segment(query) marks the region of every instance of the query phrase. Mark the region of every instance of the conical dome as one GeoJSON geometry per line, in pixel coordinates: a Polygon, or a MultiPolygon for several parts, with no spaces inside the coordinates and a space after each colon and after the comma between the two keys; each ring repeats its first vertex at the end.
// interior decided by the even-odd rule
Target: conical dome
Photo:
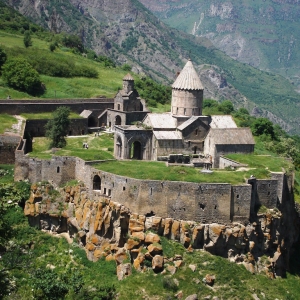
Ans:
{"type": "Polygon", "coordinates": [[[202,90],[204,89],[199,77],[190,59],[188,61],[175,81],[172,86],[173,89],[190,90],[202,90]]]}

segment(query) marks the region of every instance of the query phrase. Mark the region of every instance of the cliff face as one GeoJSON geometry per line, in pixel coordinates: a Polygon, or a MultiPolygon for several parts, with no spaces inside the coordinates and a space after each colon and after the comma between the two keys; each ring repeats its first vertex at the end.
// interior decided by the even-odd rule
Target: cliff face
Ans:
{"type": "MultiPolygon", "coordinates": [[[[76,241],[85,249],[89,260],[96,261],[102,257],[111,260],[116,260],[118,267],[118,275],[122,280],[131,267],[124,263],[124,259],[130,259],[136,269],[140,271],[146,270],[149,263],[155,271],[162,271],[164,267],[163,252],[158,234],[181,243],[190,251],[194,249],[204,249],[210,253],[226,257],[232,262],[241,263],[252,273],[264,271],[271,277],[284,276],[288,267],[289,253],[298,236],[299,218],[292,201],[283,204],[280,212],[278,209],[270,210],[263,214],[258,214],[255,221],[245,225],[237,223],[225,224],[200,224],[193,221],[183,221],[170,218],[164,219],[158,216],[139,215],[132,212],[121,204],[112,201],[106,196],[99,196],[89,200],[85,186],[67,187],[58,194],[50,185],[33,185],[30,198],[26,203],[24,211],[28,217],[30,224],[49,232],[67,237],[69,242],[76,241]],[[261,260],[264,255],[269,257],[265,260],[261,260]]],[[[175,268],[179,268],[181,263],[175,264],[175,268]]]]}
{"type": "Polygon", "coordinates": [[[299,1],[293,1],[285,0],[277,1],[271,0],[239,1],[216,1],[210,2],[201,0],[199,1],[191,0],[183,2],[178,0],[170,1],[160,1],[156,0],[152,1],[140,0],[144,5],[158,16],[162,20],[171,26],[197,36],[204,36],[210,39],[214,44],[218,48],[233,58],[261,69],[280,74],[289,78],[300,87],[299,74],[299,50],[300,44],[296,37],[299,33],[299,24],[300,6],[299,1]]]}

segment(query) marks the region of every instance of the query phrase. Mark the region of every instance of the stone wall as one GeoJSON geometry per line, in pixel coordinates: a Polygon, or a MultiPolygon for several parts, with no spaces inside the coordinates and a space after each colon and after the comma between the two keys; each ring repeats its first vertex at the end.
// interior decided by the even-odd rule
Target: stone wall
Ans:
{"type": "Polygon", "coordinates": [[[21,141],[21,137],[16,135],[8,135],[2,134],[4,135],[0,135],[0,164],[14,164],[15,160],[15,151],[21,141]]]}
{"type": "Polygon", "coordinates": [[[250,178],[247,183],[240,185],[200,183],[148,180],[140,180],[117,175],[96,169],[89,163],[74,157],[60,157],[54,156],[49,160],[30,158],[24,155],[25,143],[16,150],[15,180],[28,179],[33,182],[49,181],[58,186],[70,180],[75,179],[82,181],[87,188],[89,196],[92,200],[100,195],[109,197],[112,201],[116,201],[128,207],[137,213],[145,215],[156,215],[166,218],[179,218],[183,220],[192,220],[203,223],[219,222],[226,224],[233,221],[248,222],[256,206],[263,205],[269,208],[277,208],[285,198],[290,198],[292,189],[290,191],[288,177],[274,172],[274,176],[278,179],[263,179],[250,178]]]}
{"type": "Polygon", "coordinates": [[[0,101],[0,109],[1,113],[5,113],[13,115],[18,115],[24,113],[33,113],[50,112],[55,111],[58,107],[62,106],[66,106],[76,113],[80,113],[84,110],[92,110],[96,109],[102,112],[108,108],[113,108],[114,104],[114,100],[106,98],[101,98],[97,99],[62,99],[58,100],[56,99],[38,100],[40,101],[32,100],[6,100],[0,101]]]}
{"type": "MultiPolygon", "coordinates": [[[[48,120],[42,119],[38,119],[40,120],[28,120],[26,121],[25,134],[29,134],[30,138],[37,137],[44,137],[46,132],[45,127],[46,123],[47,124],[48,120]]],[[[80,135],[85,134],[87,133],[88,123],[88,119],[84,118],[80,118],[78,119],[70,119],[70,125],[68,131],[68,135],[80,135]]]]}

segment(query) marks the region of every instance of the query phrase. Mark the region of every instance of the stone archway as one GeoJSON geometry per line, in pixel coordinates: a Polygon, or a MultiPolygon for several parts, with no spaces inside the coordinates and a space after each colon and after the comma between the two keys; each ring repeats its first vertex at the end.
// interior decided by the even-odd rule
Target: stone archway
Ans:
{"type": "Polygon", "coordinates": [[[118,114],[115,118],[115,125],[121,125],[121,118],[118,114]]]}
{"type": "Polygon", "coordinates": [[[141,160],[143,159],[142,146],[142,144],[138,141],[136,141],[132,143],[131,148],[130,158],[134,159],[141,160]]]}
{"type": "Polygon", "coordinates": [[[101,190],[101,178],[97,175],[95,175],[93,179],[93,190],[101,190]]]}

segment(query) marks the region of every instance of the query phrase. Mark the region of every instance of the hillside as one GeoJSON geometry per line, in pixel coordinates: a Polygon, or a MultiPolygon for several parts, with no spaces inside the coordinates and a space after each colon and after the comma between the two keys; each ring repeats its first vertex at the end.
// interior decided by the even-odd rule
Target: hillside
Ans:
{"type": "Polygon", "coordinates": [[[280,76],[262,72],[248,65],[240,63],[230,58],[217,49],[205,38],[191,36],[170,28],[165,25],[136,0],[110,1],[106,2],[94,1],[65,1],[61,3],[54,1],[39,1],[35,6],[29,1],[22,1],[12,2],[15,8],[36,22],[55,32],[65,31],[78,34],[87,46],[99,53],[107,55],[120,64],[126,63],[131,65],[133,70],[140,74],[148,74],[154,78],[168,82],[173,82],[175,73],[180,70],[186,58],[190,55],[197,67],[206,88],[204,96],[221,100],[230,99],[239,107],[243,106],[251,110],[256,107],[255,111],[256,115],[265,115],[291,133],[299,133],[299,102],[300,96],[296,93],[293,85],[287,80],[280,76]]]}
{"type": "Polygon", "coordinates": [[[212,41],[216,47],[235,59],[264,70],[279,74],[291,79],[299,91],[300,85],[300,79],[299,52],[300,44],[297,38],[299,35],[299,25],[300,7],[298,1],[275,1],[271,0],[239,1],[213,1],[215,2],[189,0],[183,1],[151,1],[139,0],[143,4],[168,25],[194,35],[199,36],[206,37],[212,41]]]}

